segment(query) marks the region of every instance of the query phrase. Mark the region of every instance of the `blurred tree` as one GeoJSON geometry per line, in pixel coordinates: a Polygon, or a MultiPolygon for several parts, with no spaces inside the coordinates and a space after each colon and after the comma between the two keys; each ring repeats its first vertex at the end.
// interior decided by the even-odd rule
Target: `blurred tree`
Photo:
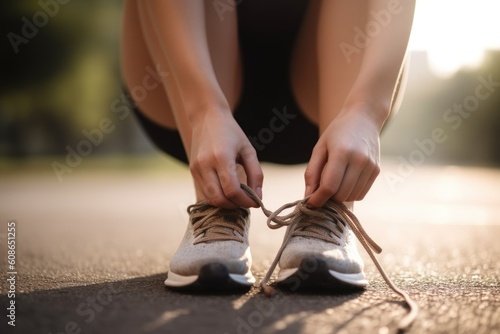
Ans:
{"type": "MultiPolygon", "coordinates": [[[[415,141],[423,141],[431,137],[433,129],[442,128],[446,133],[447,138],[445,142],[436,144],[435,151],[424,158],[426,162],[473,165],[491,165],[500,166],[500,87],[496,88],[487,99],[479,101],[478,107],[467,117],[463,117],[459,126],[454,126],[450,121],[445,119],[448,110],[456,104],[463,104],[468,97],[474,95],[477,86],[481,84],[479,77],[487,78],[491,75],[493,81],[500,82],[500,51],[491,51],[486,53],[484,62],[479,67],[472,69],[463,69],[450,78],[442,78],[434,76],[430,73],[425,53],[416,54],[412,55],[410,79],[401,110],[388,127],[382,138],[383,153],[394,156],[401,156],[407,160],[412,151],[420,149],[415,141]]],[[[456,115],[462,117],[457,113],[447,115],[456,115]]]]}
{"type": "Polygon", "coordinates": [[[0,61],[4,67],[0,87],[0,108],[2,116],[0,120],[1,139],[0,149],[3,154],[21,155],[37,153],[47,153],[52,154],[65,153],[64,147],[78,139],[82,129],[96,126],[99,120],[108,113],[111,100],[118,95],[118,53],[121,7],[121,1],[74,0],[64,4],[49,0],[37,1],[23,1],[5,0],[0,3],[1,21],[0,26],[4,36],[0,61]]]}

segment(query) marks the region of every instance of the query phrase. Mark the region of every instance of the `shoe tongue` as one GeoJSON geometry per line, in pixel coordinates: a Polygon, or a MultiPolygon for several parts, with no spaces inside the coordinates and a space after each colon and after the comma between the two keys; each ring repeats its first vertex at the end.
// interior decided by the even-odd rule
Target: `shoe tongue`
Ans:
{"type": "MultiPolygon", "coordinates": [[[[314,217],[314,218],[307,220],[308,224],[302,228],[303,230],[308,231],[317,231],[318,229],[323,230],[325,234],[329,235],[332,233],[329,229],[317,224],[314,223],[318,221],[318,218],[314,217]]],[[[330,219],[320,220],[323,222],[327,222],[328,225],[334,226],[339,232],[343,232],[339,229],[338,225],[338,221],[342,226],[346,226],[342,219],[338,219],[336,222],[335,219],[330,219]]],[[[328,206],[328,201],[326,205],[321,209],[327,212],[329,211],[332,212],[337,212],[328,206]]]]}
{"type": "Polygon", "coordinates": [[[225,215],[224,214],[223,219],[225,222],[236,223],[236,217],[234,216],[229,216],[225,215]]]}
{"type": "Polygon", "coordinates": [[[244,218],[244,219],[247,217],[248,213],[245,209],[239,209],[236,210],[232,209],[223,209],[221,212],[222,219],[226,222],[232,223],[236,223],[239,219],[244,218]]]}
{"type": "MultiPolygon", "coordinates": [[[[241,217],[238,215],[242,213],[241,211],[237,212],[234,211],[234,210],[224,209],[220,211],[220,214],[219,219],[227,223],[234,224],[236,225],[241,217]]],[[[228,232],[235,234],[237,234],[235,230],[233,228],[222,226],[217,226],[218,229],[226,230],[228,232]]]]}

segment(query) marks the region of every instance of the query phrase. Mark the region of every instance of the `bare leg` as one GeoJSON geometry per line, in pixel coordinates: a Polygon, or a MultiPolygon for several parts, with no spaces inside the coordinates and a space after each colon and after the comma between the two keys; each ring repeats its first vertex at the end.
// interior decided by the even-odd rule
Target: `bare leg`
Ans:
{"type": "MultiPolygon", "coordinates": [[[[125,2],[124,10],[121,48],[121,64],[124,82],[128,89],[137,86],[143,86],[143,80],[148,74],[147,67],[156,70],[156,64],[151,56],[143,36],[143,33],[138,13],[137,1],[133,0],[129,0],[125,2]]],[[[169,99],[168,100],[163,84],[149,91],[143,100],[133,96],[132,97],[143,114],[153,121],[161,125],[170,129],[176,129],[177,127],[173,115],[169,99]]],[[[161,70],[168,73],[167,67],[164,64],[160,64],[161,70]]]]}
{"type": "MultiPolygon", "coordinates": [[[[346,98],[360,68],[360,57],[354,59],[347,65],[346,61],[338,46],[342,41],[351,42],[354,38],[353,28],[346,33],[337,28],[343,26],[342,20],[349,16],[350,27],[362,26],[365,20],[366,6],[363,2],[345,2],[341,11],[336,11],[329,8],[336,1],[312,1],[310,5],[297,39],[292,60],[292,85],[295,96],[300,107],[308,118],[320,126],[320,132],[329,124],[320,124],[319,112],[320,108],[320,79],[318,72],[323,71],[338,79],[335,85],[321,88],[327,92],[333,102],[332,108],[340,109],[346,98]],[[320,10],[323,15],[327,15],[332,17],[323,20],[329,25],[321,30],[331,31],[328,39],[332,42],[327,45],[318,46],[318,42],[320,38],[318,29],[320,10]]],[[[391,106],[391,113],[396,113],[399,109],[406,85],[407,71],[406,61],[400,74],[391,106]]]]}
{"type": "MultiPolygon", "coordinates": [[[[164,56],[164,51],[155,31],[154,23],[150,18],[146,9],[139,5],[138,0],[127,0],[125,7],[122,47],[122,64],[125,82],[128,87],[142,85],[143,78],[149,73],[145,69],[149,67],[154,69],[159,66],[163,72],[172,73],[169,63],[164,56]]],[[[241,88],[241,73],[239,55],[237,44],[236,11],[228,11],[224,13],[224,20],[220,20],[220,18],[209,0],[204,6],[206,26],[206,37],[214,71],[220,86],[230,106],[233,111],[239,97],[241,88]]],[[[186,116],[185,109],[174,75],[169,75],[163,82],[162,87],[149,91],[145,99],[136,102],[143,113],[157,123],[170,129],[177,129],[180,133],[188,158],[190,154],[192,131],[186,116]],[[179,111],[174,113],[173,109],[179,111]]],[[[197,199],[202,201],[203,197],[200,189],[196,189],[197,199]]]]}

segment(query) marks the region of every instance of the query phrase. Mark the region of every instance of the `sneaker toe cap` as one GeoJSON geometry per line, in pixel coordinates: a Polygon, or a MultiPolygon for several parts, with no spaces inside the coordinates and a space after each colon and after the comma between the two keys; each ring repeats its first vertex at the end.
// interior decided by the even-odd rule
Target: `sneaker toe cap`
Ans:
{"type": "Polygon", "coordinates": [[[214,263],[219,263],[225,265],[229,272],[235,274],[245,274],[251,268],[251,257],[249,247],[237,242],[228,241],[230,242],[208,243],[199,244],[195,247],[179,249],[170,260],[170,270],[177,274],[185,276],[196,275],[200,272],[201,267],[207,264],[214,263]]]}
{"type": "Polygon", "coordinates": [[[297,237],[292,239],[283,252],[279,263],[281,269],[298,268],[302,260],[306,258],[312,257],[324,260],[330,269],[340,273],[351,274],[361,273],[363,270],[363,262],[355,246],[356,245],[343,245],[339,246],[334,244],[317,240],[311,241],[307,238],[297,237]]]}

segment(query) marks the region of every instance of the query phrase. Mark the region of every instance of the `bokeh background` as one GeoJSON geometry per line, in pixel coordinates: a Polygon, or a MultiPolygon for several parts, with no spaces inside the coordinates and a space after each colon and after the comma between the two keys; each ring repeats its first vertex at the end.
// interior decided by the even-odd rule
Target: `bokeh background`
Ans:
{"type": "MultiPolygon", "coordinates": [[[[114,168],[132,166],[135,158],[169,160],[157,152],[145,137],[132,115],[120,121],[111,111],[112,102],[120,97],[119,48],[123,0],[74,0],[59,4],[57,9],[42,5],[53,1],[34,1],[2,0],[0,7],[2,38],[0,89],[0,170],[14,172],[32,170],[52,172],[52,161],[61,161],[68,152],[68,146],[74,149],[84,137],[82,131],[96,129],[103,118],[111,118],[116,126],[80,165],[83,169],[93,165],[104,166],[109,162],[114,168]],[[17,47],[13,47],[14,34],[22,38],[26,23],[35,21],[42,23],[35,31],[27,30],[31,37],[17,41],[17,47]]],[[[439,127],[446,130],[447,140],[437,145],[435,151],[425,156],[424,164],[450,164],[500,167],[500,88],[485,100],[454,130],[443,118],[446,110],[473,94],[481,76],[500,83],[500,22],[497,18],[500,6],[496,0],[419,0],[410,47],[411,52],[410,73],[404,101],[400,111],[387,127],[383,137],[383,156],[409,160],[409,154],[417,148],[415,141],[430,138],[433,129],[439,127]]]]}
{"type": "MultiPolygon", "coordinates": [[[[61,333],[73,321],[86,333],[148,333],[241,332],[234,319],[247,319],[262,308],[256,304],[266,298],[253,292],[245,296],[198,296],[178,294],[164,289],[162,282],[166,276],[168,262],[183,236],[188,218],[185,208],[195,200],[188,169],[154,149],[131,114],[121,120],[112,108],[122,96],[118,61],[123,0],[57,0],[59,8],[44,9],[56,0],[0,0],[0,8],[0,224],[0,268],[7,268],[7,222],[16,220],[18,321],[15,330],[6,329],[5,315],[0,323],[0,333],[61,333]],[[99,128],[103,119],[110,119],[114,127],[90,153],[59,179],[54,171],[54,163],[65,164],[66,155],[86,139],[84,133],[99,128]],[[78,311],[81,305],[109,290],[118,291],[90,323],[78,311]],[[37,29],[22,28],[35,20],[43,24],[37,29]],[[17,37],[18,53],[12,45],[11,39],[17,37]]],[[[500,83],[500,0],[417,0],[417,10],[410,46],[411,60],[405,98],[398,114],[389,122],[382,138],[382,172],[364,201],[355,205],[355,213],[372,238],[385,249],[379,258],[392,279],[415,298],[421,309],[412,333],[499,333],[500,315],[500,242],[500,86],[492,85],[490,95],[455,123],[445,119],[455,104],[470,103],[482,79],[500,83]],[[435,128],[444,130],[447,140],[428,144],[435,128]]],[[[362,251],[371,287],[361,295],[335,296],[286,294],[258,332],[317,333],[348,332],[396,332],[395,321],[404,311],[395,296],[391,295],[366,254],[362,251]]],[[[264,202],[272,210],[303,195],[303,166],[265,166],[264,202]]],[[[255,277],[262,278],[280,246],[285,229],[269,232],[264,214],[252,208],[251,242],[255,277]]],[[[7,280],[1,277],[0,291],[7,291],[7,280]]],[[[8,298],[1,292],[0,304],[6,306],[8,298]]]]}

